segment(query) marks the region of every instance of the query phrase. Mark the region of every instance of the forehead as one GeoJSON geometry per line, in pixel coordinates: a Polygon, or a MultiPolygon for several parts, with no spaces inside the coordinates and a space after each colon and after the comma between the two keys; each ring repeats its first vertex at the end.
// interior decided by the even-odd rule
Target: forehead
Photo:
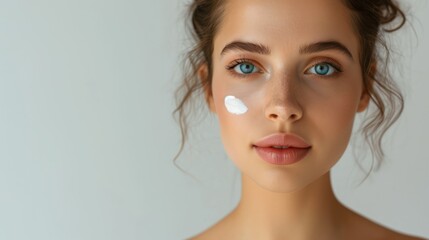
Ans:
{"type": "Polygon", "coordinates": [[[237,40],[242,40],[260,42],[270,46],[274,50],[287,47],[295,47],[304,44],[320,41],[334,40],[342,43],[351,50],[353,55],[357,55],[358,41],[352,22],[351,13],[341,0],[226,0],[224,15],[214,40],[215,46],[214,53],[218,55],[225,43],[237,40]]]}

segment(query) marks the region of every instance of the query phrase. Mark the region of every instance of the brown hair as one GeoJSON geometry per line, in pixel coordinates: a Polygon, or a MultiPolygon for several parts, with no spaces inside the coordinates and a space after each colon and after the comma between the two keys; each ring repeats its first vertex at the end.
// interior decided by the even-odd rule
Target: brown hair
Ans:
{"type": "MultiPolygon", "coordinates": [[[[398,87],[389,75],[388,64],[390,57],[390,52],[384,37],[384,33],[394,32],[402,27],[406,20],[404,13],[394,0],[342,0],[351,11],[355,30],[360,39],[360,63],[364,86],[376,108],[362,123],[361,131],[372,152],[380,164],[384,158],[384,153],[382,147],[382,139],[386,132],[402,113],[404,106],[403,97],[398,87]],[[390,29],[383,27],[394,24],[399,16],[399,22],[396,26],[390,29]]],[[[225,0],[194,0],[188,7],[187,16],[191,18],[187,20],[187,29],[193,38],[193,47],[185,55],[184,67],[185,71],[182,84],[177,89],[175,93],[177,107],[173,113],[181,128],[182,139],[179,151],[174,158],[175,161],[182,151],[188,136],[188,126],[190,113],[197,107],[204,105],[204,101],[198,100],[205,90],[211,88],[212,76],[212,64],[213,40],[216,33],[224,11],[225,0]],[[204,64],[208,65],[208,77],[204,79],[198,79],[198,70],[204,64]],[[196,102],[200,106],[194,106],[196,102]]],[[[374,161],[372,161],[370,172],[372,170],[374,161]]]]}

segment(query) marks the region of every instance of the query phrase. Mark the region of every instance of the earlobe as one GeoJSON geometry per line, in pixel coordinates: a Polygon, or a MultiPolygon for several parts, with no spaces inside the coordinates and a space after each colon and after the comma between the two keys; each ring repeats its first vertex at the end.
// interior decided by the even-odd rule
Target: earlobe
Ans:
{"type": "Polygon", "coordinates": [[[210,111],[214,113],[216,113],[214,105],[214,102],[212,92],[211,85],[209,81],[208,67],[206,63],[203,63],[198,69],[197,75],[198,73],[198,78],[200,81],[203,88],[204,93],[205,97],[206,104],[207,104],[210,111]]]}

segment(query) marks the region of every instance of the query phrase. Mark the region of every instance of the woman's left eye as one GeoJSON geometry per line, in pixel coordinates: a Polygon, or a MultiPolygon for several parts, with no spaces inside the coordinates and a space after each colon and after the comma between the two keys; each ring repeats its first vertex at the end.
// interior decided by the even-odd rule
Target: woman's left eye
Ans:
{"type": "Polygon", "coordinates": [[[310,73],[311,73],[323,76],[330,75],[334,74],[336,72],[340,72],[338,71],[340,70],[335,67],[331,65],[333,64],[328,63],[324,62],[326,63],[319,63],[315,65],[309,69],[310,73]]]}

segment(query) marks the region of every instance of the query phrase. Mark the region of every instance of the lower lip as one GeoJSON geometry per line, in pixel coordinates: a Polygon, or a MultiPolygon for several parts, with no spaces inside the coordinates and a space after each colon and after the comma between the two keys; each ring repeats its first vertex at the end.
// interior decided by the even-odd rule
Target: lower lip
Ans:
{"type": "Polygon", "coordinates": [[[296,148],[278,149],[270,147],[262,147],[254,146],[255,149],[259,156],[264,160],[269,163],[279,165],[287,165],[292,164],[299,161],[307,155],[310,149],[311,148],[296,148]]]}

